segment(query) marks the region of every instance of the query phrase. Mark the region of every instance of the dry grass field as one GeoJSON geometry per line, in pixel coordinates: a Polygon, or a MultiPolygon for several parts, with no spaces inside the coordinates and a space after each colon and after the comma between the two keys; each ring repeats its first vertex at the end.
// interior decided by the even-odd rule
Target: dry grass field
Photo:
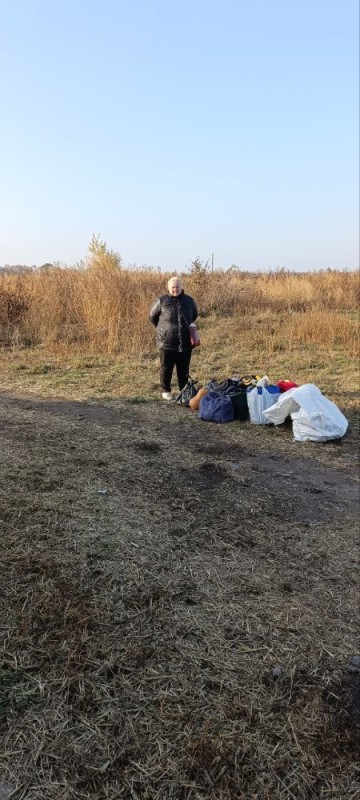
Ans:
{"type": "Polygon", "coordinates": [[[0,593],[0,800],[332,800],[356,800],[360,792],[359,746],[360,716],[359,568],[359,457],[357,327],[358,275],[332,272],[307,275],[192,274],[185,286],[199,301],[202,347],[193,354],[192,374],[200,380],[251,372],[316,384],[345,412],[350,426],[343,440],[322,444],[293,442],[290,425],[260,427],[238,422],[220,426],[203,423],[189,409],[159,402],[157,353],[147,315],[150,302],[164,286],[164,276],[148,271],[125,272],[104,252],[84,270],[48,269],[39,274],[0,277],[1,382],[0,387],[0,494],[1,554],[0,593]]]}

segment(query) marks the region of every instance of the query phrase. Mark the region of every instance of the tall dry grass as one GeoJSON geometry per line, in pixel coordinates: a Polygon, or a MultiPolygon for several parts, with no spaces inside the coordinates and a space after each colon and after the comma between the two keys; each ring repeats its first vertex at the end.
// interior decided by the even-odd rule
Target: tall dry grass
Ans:
{"type": "MultiPolygon", "coordinates": [[[[42,346],[52,351],[63,349],[104,353],[142,354],[154,348],[154,332],[148,320],[149,307],[157,296],[165,292],[168,275],[151,269],[124,270],[114,257],[104,259],[97,255],[83,269],[50,267],[21,274],[4,274],[0,276],[0,341],[3,346],[42,346]]],[[[235,270],[208,272],[204,271],[184,276],[185,290],[195,297],[202,317],[218,320],[225,316],[233,318],[235,329],[250,334],[262,319],[266,333],[266,349],[284,347],[284,339],[288,348],[299,344],[338,345],[351,355],[356,354],[358,346],[358,312],[360,295],[359,274],[355,272],[325,271],[298,274],[284,271],[252,274],[235,270]]]]}

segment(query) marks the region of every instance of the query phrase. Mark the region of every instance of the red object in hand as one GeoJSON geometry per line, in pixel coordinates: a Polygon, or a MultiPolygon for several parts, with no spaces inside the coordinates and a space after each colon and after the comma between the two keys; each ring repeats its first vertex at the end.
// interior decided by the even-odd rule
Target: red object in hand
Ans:
{"type": "Polygon", "coordinates": [[[198,330],[195,324],[191,323],[189,327],[190,341],[192,347],[200,346],[200,338],[198,330]]]}

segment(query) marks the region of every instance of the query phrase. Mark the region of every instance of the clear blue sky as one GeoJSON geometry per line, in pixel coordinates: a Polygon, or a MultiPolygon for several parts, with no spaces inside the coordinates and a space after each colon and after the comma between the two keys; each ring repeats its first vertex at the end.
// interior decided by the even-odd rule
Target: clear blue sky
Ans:
{"type": "Polygon", "coordinates": [[[206,261],[214,251],[216,266],[228,267],[233,264],[252,269],[286,267],[290,269],[351,268],[358,266],[359,171],[358,166],[359,95],[358,0],[62,0],[0,0],[0,264],[40,264],[53,260],[72,265],[85,255],[91,235],[99,233],[112,249],[119,251],[125,264],[146,264],[180,271],[197,256],[206,261]]]}

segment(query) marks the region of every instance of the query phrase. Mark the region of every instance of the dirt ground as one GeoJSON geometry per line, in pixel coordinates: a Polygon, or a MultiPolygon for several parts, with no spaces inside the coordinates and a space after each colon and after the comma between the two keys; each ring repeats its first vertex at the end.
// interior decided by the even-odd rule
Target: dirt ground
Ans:
{"type": "Polygon", "coordinates": [[[360,796],[359,748],[360,714],[359,575],[359,441],[357,416],[351,411],[347,435],[338,443],[293,443],[291,425],[258,427],[245,422],[219,426],[202,422],[190,410],[159,402],[110,401],[85,403],[20,397],[0,394],[0,493],[1,553],[0,604],[0,800],[72,800],[76,798],[147,800],[302,800],[354,800],[360,796]]]}

